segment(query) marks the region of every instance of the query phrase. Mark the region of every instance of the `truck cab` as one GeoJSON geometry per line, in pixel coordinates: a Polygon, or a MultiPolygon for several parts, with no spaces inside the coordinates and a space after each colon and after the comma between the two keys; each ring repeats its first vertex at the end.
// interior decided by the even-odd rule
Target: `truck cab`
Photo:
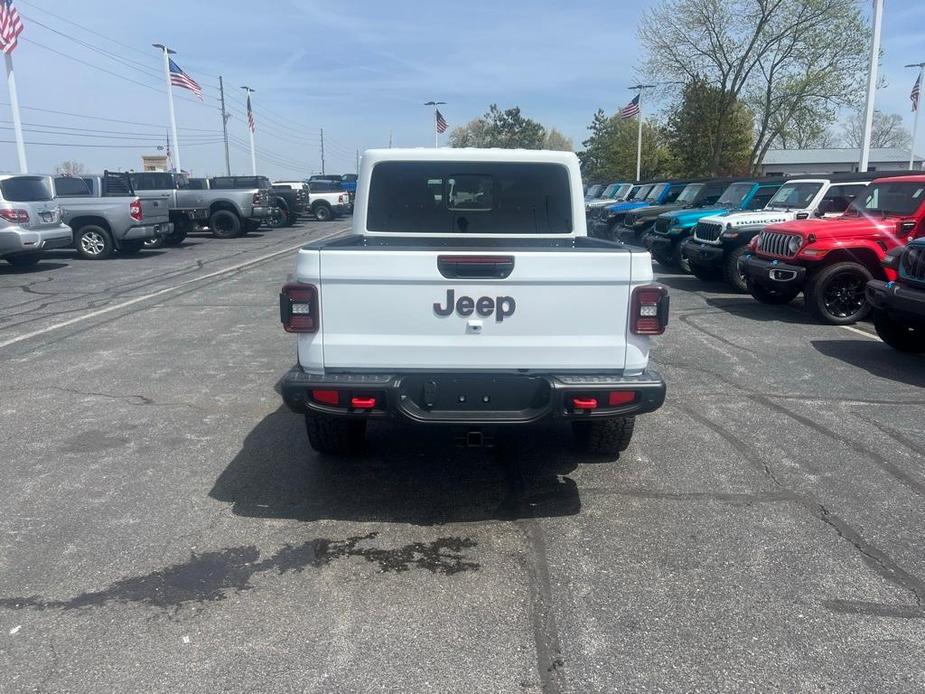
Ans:
{"type": "Polygon", "coordinates": [[[807,310],[821,322],[838,325],[851,324],[866,317],[871,308],[865,294],[865,287],[870,280],[892,281],[897,277],[895,269],[881,265],[888,253],[925,234],[925,175],[906,175],[875,180],[856,197],[844,214],[835,219],[803,219],[769,225],[751,242],[748,252],[739,262],[752,296],[763,303],[786,304],[803,291],[807,310]]]}
{"type": "Polygon", "coordinates": [[[286,331],[296,334],[298,364],[282,380],[282,395],[288,407],[305,415],[310,444],[323,453],[346,454],[361,446],[367,421],[377,419],[422,426],[445,424],[460,428],[466,441],[477,445],[499,427],[545,424],[554,419],[569,421],[581,446],[615,455],[629,444],[635,416],[658,408],[664,400],[665,382],[647,366],[651,337],[666,329],[668,305],[667,290],[653,282],[650,256],[646,252],[587,237],[579,165],[575,153],[500,149],[372,149],[363,156],[352,233],[308,244],[297,253],[295,276],[280,293],[280,318],[286,331]]]}

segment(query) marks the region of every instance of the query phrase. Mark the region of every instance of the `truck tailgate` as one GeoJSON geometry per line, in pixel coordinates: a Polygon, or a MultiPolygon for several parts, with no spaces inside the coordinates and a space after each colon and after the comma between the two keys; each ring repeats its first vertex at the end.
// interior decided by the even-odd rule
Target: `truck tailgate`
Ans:
{"type": "Polygon", "coordinates": [[[329,369],[457,369],[610,370],[623,368],[626,358],[629,297],[632,285],[633,254],[618,247],[585,249],[573,247],[517,248],[496,251],[439,249],[334,248],[317,250],[321,257],[308,259],[300,266],[300,281],[317,282],[310,274],[320,273],[320,305],[324,368],[329,369]],[[500,276],[507,271],[507,258],[514,263],[507,276],[488,278],[494,267],[500,276]]]}
{"type": "Polygon", "coordinates": [[[142,219],[144,224],[165,224],[169,222],[169,201],[166,197],[154,196],[141,196],[140,199],[143,215],[142,219]]]}

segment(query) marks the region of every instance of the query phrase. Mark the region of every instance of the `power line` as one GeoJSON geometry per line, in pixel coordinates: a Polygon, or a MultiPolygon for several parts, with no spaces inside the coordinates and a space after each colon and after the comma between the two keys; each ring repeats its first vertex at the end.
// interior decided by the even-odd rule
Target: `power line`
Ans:
{"type": "MultiPolygon", "coordinates": [[[[151,149],[151,145],[135,145],[113,144],[88,144],[84,143],[50,142],[43,142],[27,141],[26,144],[33,146],[49,146],[66,147],[89,148],[110,148],[143,149],[151,149]]],[[[190,143],[191,146],[208,145],[213,145],[221,142],[223,140],[217,140],[213,142],[208,142],[190,143]]],[[[0,143],[15,143],[15,140],[0,140],[0,143]]]]}
{"type": "MultiPolygon", "coordinates": [[[[21,109],[68,116],[82,119],[95,120],[131,125],[148,126],[158,128],[163,128],[164,124],[133,121],[76,113],[37,107],[21,106],[21,109]]],[[[217,131],[211,129],[199,128],[180,127],[179,130],[183,130],[205,132],[213,133],[217,131]]],[[[9,106],[9,102],[0,102],[0,106],[9,106]]]]}

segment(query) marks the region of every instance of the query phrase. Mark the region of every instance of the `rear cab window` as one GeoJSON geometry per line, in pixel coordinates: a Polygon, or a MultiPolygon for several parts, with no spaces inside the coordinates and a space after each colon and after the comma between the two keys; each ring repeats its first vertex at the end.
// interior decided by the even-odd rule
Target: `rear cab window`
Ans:
{"type": "Polygon", "coordinates": [[[565,166],[551,163],[386,161],[376,164],[371,175],[367,213],[367,230],[372,232],[490,234],[569,234],[573,229],[569,172],[565,166]]]}
{"type": "Polygon", "coordinates": [[[85,179],[81,178],[66,176],[61,177],[55,177],[54,182],[55,192],[58,197],[91,197],[91,192],[90,184],[85,179]]]}
{"type": "Polygon", "coordinates": [[[174,177],[170,173],[150,172],[144,172],[131,174],[132,185],[136,191],[151,190],[166,190],[175,189],[174,177]]]}
{"type": "Polygon", "coordinates": [[[48,201],[53,199],[54,195],[46,177],[36,176],[17,176],[0,181],[0,193],[5,201],[14,202],[25,202],[48,201]]]}

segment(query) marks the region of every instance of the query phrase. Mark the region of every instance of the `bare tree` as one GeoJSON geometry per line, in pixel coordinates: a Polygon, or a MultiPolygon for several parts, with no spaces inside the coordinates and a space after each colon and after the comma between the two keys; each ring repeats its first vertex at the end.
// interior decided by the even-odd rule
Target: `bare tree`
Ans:
{"type": "Polygon", "coordinates": [[[84,164],[76,161],[67,160],[55,167],[55,173],[74,176],[78,176],[85,172],[85,168],[84,164]]]}
{"type": "Polygon", "coordinates": [[[755,117],[755,137],[751,166],[757,168],[767,150],[800,110],[812,110],[817,116],[834,118],[834,110],[859,91],[853,88],[865,63],[866,28],[857,5],[843,0],[666,0],[646,14],[639,32],[648,54],[646,72],[687,82],[703,78],[724,95],[711,129],[713,146],[711,170],[716,172],[722,159],[733,104],[740,100],[748,105],[755,117]]]}
{"type": "MultiPolygon", "coordinates": [[[[897,114],[885,114],[875,109],[872,126],[870,147],[875,148],[883,148],[894,147],[908,150],[912,144],[912,139],[910,131],[904,127],[902,117],[897,114]]],[[[862,110],[858,109],[850,113],[844,126],[844,139],[847,146],[854,147],[861,147],[863,142],[864,114],[862,110]]]]}
{"type": "Polygon", "coordinates": [[[573,151],[573,141],[555,128],[552,128],[547,131],[543,145],[544,149],[550,150],[573,151]]]}

